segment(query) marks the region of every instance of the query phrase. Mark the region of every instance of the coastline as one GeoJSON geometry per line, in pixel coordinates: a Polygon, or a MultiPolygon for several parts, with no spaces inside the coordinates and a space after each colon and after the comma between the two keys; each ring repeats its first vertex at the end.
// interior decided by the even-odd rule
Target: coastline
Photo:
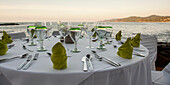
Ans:
{"type": "Polygon", "coordinates": [[[0,26],[4,26],[13,25],[21,25],[17,23],[0,23],[0,26]]]}
{"type": "Polygon", "coordinates": [[[156,42],[158,43],[157,46],[157,58],[155,63],[156,67],[156,70],[159,71],[163,70],[163,69],[170,61],[170,53],[169,55],[170,51],[170,42],[156,42]]]}

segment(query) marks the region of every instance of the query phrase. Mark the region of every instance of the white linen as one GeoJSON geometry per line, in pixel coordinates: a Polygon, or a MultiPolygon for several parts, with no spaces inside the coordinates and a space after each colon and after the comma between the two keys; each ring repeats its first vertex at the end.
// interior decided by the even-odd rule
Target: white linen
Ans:
{"type": "Polygon", "coordinates": [[[157,40],[156,36],[150,35],[141,35],[141,42],[139,42],[149,50],[150,64],[151,62],[150,66],[151,64],[151,69],[154,70],[156,70],[155,66],[155,62],[157,57],[157,40]]]}
{"type": "Polygon", "coordinates": [[[0,72],[0,85],[12,85],[10,81],[0,72]]]}
{"type": "Polygon", "coordinates": [[[152,71],[152,79],[153,85],[170,85],[170,63],[161,71],[152,71]]]}
{"type": "MultiPolygon", "coordinates": [[[[148,53],[149,53],[147,49],[141,45],[142,46],[138,49],[143,49],[146,51],[144,52],[139,52],[142,54],[146,56],[147,57],[141,57],[133,55],[133,59],[124,59],[120,57],[116,54],[117,52],[118,47],[113,49],[113,45],[106,45],[107,51],[102,52],[98,51],[96,52],[101,56],[103,56],[115,61],[121,64],[123,66],[117,68],[110,65],[102,61],[99,61],[93,56],[92,62],[94,67],[94,71],[84,72],[83,71],[83,63],[81,62],[81,58],[87,54],[91,54],[90,50],[85,48],[88,46],[88,40],[86,39],[80,39],[78,43],[78,49],[82,50],[81,51],[80,53],[73,53],[67,52],[67,54],[72,56],[73,57],[68,57],[68,68],[61,70],[57,70],[53,69],[52,64],[52,63],[49,56],[44,52],[38,52],[40,53],[39,58],[28,70],[16,70],[16,68],[26,59],[18,59],[0,64],[0,71],[2,71],[5,76],[11,81],[12,85],[79,85],[77,84],[84,85],[114,85],[112,84],[119,85],[151,85],[151,69],[150,69],[148,53]]],[[[13,48],[9,49],[7,54],[0,57],[3,58],[12,57],[16,55],[22,54],[27,52],[28,51],[22,49],[22,45],[21,44],[25,42],[17,41],[12,42],[16,44],[13,48]]],[[[59,41],[57,38],[52,37],[50,40],[45,40],[44,44],[49,52],[51,52],[52,46],[59,41]]],[[[37,47],[32,46],[34,47],[26,46],[30,49],[35,51],[31,53],[34,57],[37,47]]],[[[70,51],[71,47],[73,49],[74,45],[72,44],[66,44],[70,51]]],[[[97,47],[97,43],[92,42],[92,47],[97,47]]],[[[115,44],[119,44],[114,40],[113,43],[115,44]]]]}

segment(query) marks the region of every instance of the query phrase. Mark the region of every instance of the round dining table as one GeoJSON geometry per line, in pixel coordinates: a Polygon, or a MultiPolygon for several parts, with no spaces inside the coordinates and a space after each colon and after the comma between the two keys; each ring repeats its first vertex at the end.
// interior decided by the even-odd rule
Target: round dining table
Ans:
{"type": "MultiPolygon", "coordinates": [[[[111,44],[105,44],[106,49],[105,51],[96,49],[99,45],[99,41],[93,42],[90,44],[95,48],[91,49],[85,48],[89,45],[89,41],[87,38],[83,38],[78,41],[78,49],[82,51],[78,53],[74,53],[70,52],[74,47],[74,44],[66,44],[67,55],[69,56],[67,59],[67,67],[66,69],[58,70],[53,68],[53,64],[50,57],[47,53],[47,52],[52,53],[52,48],[56,43],[61,41],[56,37],[52,37],[44,40],[44,45],[47,50],[48,51],[42,52],[38,52],[36,48],[40,45],[36,39],[34,40],[37,44],[37,46],[27,46],[30,44],[19,39],[13,40],[15,41],[11,44],[15,44],[14,47],[10,48],[5,55],[1,56],[0,55],[0,59],[9,58],[24,54],[25,53],[29,53],[29,55],[35,56],[36,53],[39,53],[38,59],[34,62],[31,65],[27,70],[17,70],[17,68],[28,58],[19,58],[0,63],[0,70],[3,75],[13,84],[11,85],[151,85],[151,74],[150,63],[149,56],[148,58],[149,53],[148,49],[142,45],[139,46],[141,47],[135,48],[133,50],[133,52],[142,54],[144,57],[136,55],[132,55],[132,59],[125,59],[121,57],[120,58],[117,54],[118,49],[121,44],[114,39],[110,39],[112,40],[111,44]],[[91,59],[94,70],[89,70],[86,72],[83,71],[83,66],[82,57],[87,56],[85,55],[89,54],[93,57],[91,59]],[[95,57],[95,55],[90,51],[93,50],[100,56],[104,57],[121,64],[121,66],[117,67],[113,66],[109,64],[104,61],[101,61],[95,57]],[[34,52],[28,52],[30,51],[22,49],[24,44],[28,49],[29,49],[33,51],[34,52]],[[118,47],[114,47],[115,44],[118,47]]],[[[104,42],[106,42],[105,39],[104,42]]]]}

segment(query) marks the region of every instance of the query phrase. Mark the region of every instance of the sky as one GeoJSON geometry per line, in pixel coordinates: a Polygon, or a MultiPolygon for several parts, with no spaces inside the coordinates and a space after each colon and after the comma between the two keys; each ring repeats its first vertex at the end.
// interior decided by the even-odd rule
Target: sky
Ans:
{"type": "Polygon", "coordinates": [[[123,18],[131,16],[140,16],[144,17],[146,16],[153,15],[170,16],[170,0],[0,0],[0,22],[9,22],[36,21],[71,21],[75,22],[86,21],[99,21],[109,19],[119,18],[123,18]]]}

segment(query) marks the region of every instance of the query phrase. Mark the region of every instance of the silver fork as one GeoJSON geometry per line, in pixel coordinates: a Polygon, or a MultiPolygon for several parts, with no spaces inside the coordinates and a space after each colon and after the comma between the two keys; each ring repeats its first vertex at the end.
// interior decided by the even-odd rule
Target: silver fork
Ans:
{"type": "Polygon", "coordinates": [[[34,62],[38,59],[39,53],[36,53],[33,59],[28,62],[29,63],[25,65],[27,66],[24,66],[23,70],[27,70],[32,64],[34,62]]]}
{"type": "Polygon", "coordinates": [[[26,59],[27,60],[23,62],[17,69],[18,70],[22,69],[31,59],[32,57],[32,55],[28,55],[30,56],[26,59]]]}
{"type": "Polygon", "coordinates": [[[100,56],[95,53],[97,52],[92,50],[92,52],[95,56],[98,60],[99,58],[99,61],[102,61],[103,60],[109,64],[114,66],[117,67],[121,66],[121,64],[109,59],[110,58],[102,57],[100,56]]]}

